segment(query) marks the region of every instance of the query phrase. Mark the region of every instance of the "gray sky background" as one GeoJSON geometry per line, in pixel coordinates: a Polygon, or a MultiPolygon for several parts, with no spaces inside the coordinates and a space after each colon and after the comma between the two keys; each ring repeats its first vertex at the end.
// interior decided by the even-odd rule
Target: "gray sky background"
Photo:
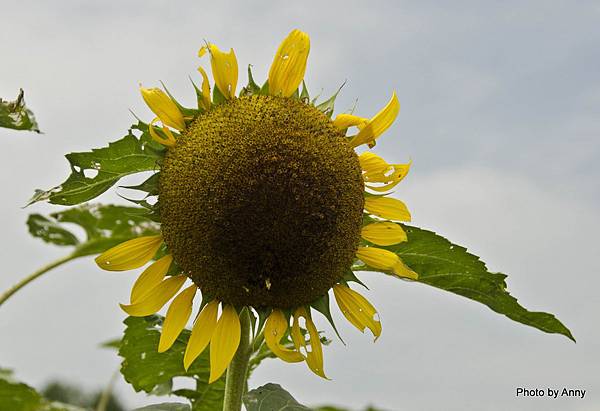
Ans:
{"type": "MultiPolygon", "coordinates": [[[[25,221],[28,213],[58,210],[45,204],[21,209],[35,188],[48,188],[62,182],[69,172],[63,154],[101,146],[122,136],[132,121],[128,108],[149,120],[151,116],[138,93],[138,82],[151,87],[163,79],[175,95],[192,105],[194,95],[187,76],[198,78],[196,53],[205,38],[224,48],[234,47],[240,63],[240,85],[245,83],[244,66],[252,62],[257,79],[264,79],[279,41],[295,26],[311,34],[312,46],[306,80],[312,93],[330,94],[347,78],[337,109],[344,112],[359,97],[357,113],[371,117],[396,89],[403,107],[397,121],[375,150],[391,161],[413,160],[415,165],[397,193],[412,209],[415,224],[437,231],[481,256],[491,269],[509,273],[508,288],[527,308],[552,312],[571,328],[579,343],[519,325],[474,302],[427,287],[371,274],[363,276],[372,289],[367,295],[380,311],[385,331],[377,344],[339,319],[348,347],[336,341],[325,351],[326,371],[333,381],[323,382],[303,367],[270,360],[252,376],[251,386],[278,381],[305,404],[334,403],[358,409],[370,403],[389,410],[596,410],[600,408],[600,327],[600,263],[597,257],[600,226],[600,2],[592,1],[429,2],[425,1],[354,2],[350,1],[263,2],[109,1],[19,1],[1,5],[0,97],[13,98],[22,86],[43,130],[43,136],[0,130],[0,181],[3,191],[0,207],[2,273],[0,289],[5,289],[37,267],[65,253],[28,236],[25,221]],[[550,399],[514,398],[518,386],[533,388],[586,388],[585,399],[550,399]]],[[[19,377],[37,386],[56,376],[92,388],[105,384],[120,362],[115,353],[98,348],[98,343],[121,334],[123,314],[116,303],[126,301],[136,273],[103,273],[87,258],[52,272],[17,294],[0,309],[0,366],[15,368],[19,377]]],[[[120,382],[117,390],[131,407],[152,402],[120,382]]],[[[99,200],[114,201],[115,194],[106,194],[99,200]]]]}

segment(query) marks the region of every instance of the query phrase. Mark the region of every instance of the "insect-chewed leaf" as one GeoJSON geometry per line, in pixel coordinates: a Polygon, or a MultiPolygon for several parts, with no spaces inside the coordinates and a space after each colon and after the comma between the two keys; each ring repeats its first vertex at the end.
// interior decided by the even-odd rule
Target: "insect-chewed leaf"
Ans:
{"type": "Polygon", "coordinates": [[[48,242],[62,246],[75,246],[74,256],[81,256],[98,254],[116,245],[133,238],[146,235],[153,235],[159,233],[159,225],[148,219],[147,210],[140,208],[111,205],[88,204],[54,213],[47,217],[37,214],[30,215],[27,222],[31,234],[48,242]],[[80,240],[70,231],[67,223],[78,225],[86,232],[86,240],[80,240]]]}
{"type": "Polygon", "coordinates": [[[66,157],[70,164],[71,174],[62,184],[49,190],[37,190],[27,205],[46,200],[53,204],[68,205],[76,205],[90,200],[100,195],[119,181],[122,177],[140,172],[154,170],[158,168],[157,162],[163,157],[164,149],[161,145],[153,141],[148,132],[147,124],[140,122],[131,127],[128,134],[120,140],[111,143],[106,147],[85,152],[68,153],[66,157]],[[134,130],[143,132],[139,138],[134,135],[134,130]]]}
{"type": "Polygon", "coordinates": [[[15,101],[4,101],[0,98],[0,127],[18,130],[24,130],[40,132],[38,125],[33,114],[25,105],[23,89],[21,89],[15,101]]]}
{"type": "Polygon", "coordinates": [[[247,411],[311,411],[311,409],[297,402],[290,393],[285,390],[278,384],[269,383],[252,390],[245,394],[243,401],[247,411]]]}
{"type": "Polygon", "coordinates": [[[408,241],[392,246],[380,247],[392,251],[401,257],[405,264],[419,275],[418,282],[460,295],[484,304],[494,311],[520,323],[531,326],[545,332],[561,334],[575,341],[570,331],[553,315],[549,313],[528,311],[507,291],[506,274],[489,272],[484,262],[474,255],[467,252],[465,248],[454,244],[433,232],[410,226],[403,225],[408,237],[408,241]]]}
{"type": "Polygon", "coordinates": [[[28,218],[27,223],[29,231],[32,236],[40,238],[46,242],[62,246],[76,246],[79,242],[78,238],[72,233],[66,229],[60,226],[57,222],[47,218],[39,214],[31,214],[28,218]]]}
{"type": "Polygon", "coordinates": [[[171,383],[174,377],[188,377],[194,379],[196,390],[181,390],[171,391],[172,394],[187,397],[192,403],[192,408],[196,411],[205,411],[221,409],[223,401],[225,382],[224,376],[212,384],[208,385],[209,369],[209,349],[205,350],[194,362],[186,372],[183,366],[183,356],[191,332],[185,329],[179,336],[171,348],[163,353],[158,353],[157,349],[160,337],[160,327],[164,318],[156,315],[146,317],[128,317],[125,321],[126,329],[120,345],[119,354],[123,359],[121,371],[126,381],[130,383],[136,391],[142,391],[157,394],[156,388],[171,383]]]}

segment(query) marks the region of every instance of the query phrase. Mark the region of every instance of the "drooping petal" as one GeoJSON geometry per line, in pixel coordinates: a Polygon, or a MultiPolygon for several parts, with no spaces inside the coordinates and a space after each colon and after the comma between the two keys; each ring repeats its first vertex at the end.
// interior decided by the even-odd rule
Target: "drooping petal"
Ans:
{"type": "Polygon", "coordinates": [[[269,90],[270,95],[276,96],[289,97],[297,90],[304,77],[310,48],[310,40],[308,34],[296,29],[290,32],[280,45],[277,51],[270,69],[268,78],[269,90]]]}
{"type": "Polygon", "coordinates": [[[96,257],[95,261],[100,268],[110,271],[124,271],[138,268],[142,266],[152,259],[162,244],[162,238],[159,234],[154,236],[148,236],[140,237],[124,242],[108,250],[96,257]]]}
{"type": "Polygon", "coordinates": [[[190,338],[188,342],[184,356],[184,368],[188,370],[193,361],[201,354],[208,345],[210,341],[217,322],[217,316],[219,304],[218,300],[213,300],[204,306],[197,318],[194,324],[190,338]]]}
{"type": "Polygon", "coordinates": [[[292,328],[292,338],[296,347],[300,350],[301,346],[306,352],[306,362],[309,368],[317,375],[323,378],[328,379],[324,373],[322,345],[320,339],[317,329],[308,312],[304,307],[298,307],[294,313],[294,320],[292,328]],[[310,344],[310,350],[308,349],[305,338],[300,331],[299,318],[304,318],[307,331],[308,331],[310,344]]]}
{"type": "Polygon", "coordinates": [[[377,196],[371,196],[366,198],[364,207],[369,213],[386,219],[398,221],[411,221],[411,216],[405,204],[401,201],[393,198],[377,196]]]}
{"type": "Polygon", "coordinates": [[[156,118],[152,120],[149,126],[149,132],[153,140],[163,145],[168,147],[172,147],[176,145],[176,140],[173,134],[168,127],[164,126],[162,127],[162,131],[164,135],[159,134],[155,129],[154,123],[160,120],[157,116],[156,118]]]}
{"type": "Polygon", "coordinates": [[[413,279],[417,279],[418,275],[405,265],[402,261],[399,256],[391,251],[374,247],[358,247],[356,254],[357,257],[366,264],[374,268],[392,272],[399,276],[413,279]]]}
{"type": "Polygon", "coordinates": [[[362,238],[375,244],[384,246],[396,244],[402,242],[407,241],[407,236],[402,227],[398,224],[390,222],[377,222],[366,225],[362,228],[361,233],[362,238]]]}
{"type": "Polygon", "coordinates": [[[346,286],[337,284],[333,286],[334,295],[337,303],[340,309],[349,322],[362,332],[364,332],[365,328],[369,328],[373,334],[376,340],[381,334],[382,327],[379,319],[376,320],[377,311],[362,295],[346,286]]]}
{"type": "Polygon", "coordinates": [[[198,67],[198,70],[201,74],[203,79],[201,87],[202,95],[202,105],[205,110],[209,110],[211,105],[210,83],[206,71],[202,67],[198,67]]]}
{"type": "Polygon", "coordinates": [[[139,87],[144,100],[149,107],[159,118],[163,124],[181,131],[185,129],[185,123],[183,115],[173,100],[164,92],[161,89],[155,88],[146,89],[148,88],[139,87]]]}
{"type": "Polygon", "coordinates": [[[228,304],[224,306],[222,314],[218,321],[213,333],[210,344],[210,371],[209,384],[220,378],[229,365],[237,350],[240,342],[241,334],[241,327],[238,314],[234,307],[228,304]]]}
{"type": "Polygon", "coordinates": [[[350,145],[354,147],[364,144],[371,143],[390,127],[398,115],[400,109],[400,105],[395,92],[394,92],[390,100],[386,106],[370,120],[366,126],[350,141],[350,145]]]}
{"type": "Polygon", "coordinates": [[[161,309],[179,290],[187,279],[187,277],[183,275],[178,275],[167,278],[145,295],[144,298],[133,304],[128,305],[120,304],[121,308],[127,313],[132,316],[139,317],[147,316],[155,313],[161,309]]]}
{"type": "Polygon", "coordinates": [[[174,298],[167,312],[163,326],[159,343],[158,352],[163,352],[169,349],[173,344],[187,323],[191,314],[193,299],[197,290],[197,286],[194,284],[187,288],[174,298]]]}
{"type": "Polygon", "coordinates": [[[222,52],[216,45],[209,43],[207,47],[202,47],[199,52],[200,58],[208,50],[210,54],[212,72],[215,83],[216,86],[225,98],[230,99],[235,97],[236,89],[238,78],[238,65],[234,50],[231,48],[228,53],[222,52]]]}
{"type": "Polygon", "coordinates": [[[131,291],[130,301],[132,304],[139,301],[163,280],[171,265],[173,259],[171,255],[166,255],[153,263],[143,271],[134,284],[131,291]]]}
{"type": "Polygon", "coordinates": [[[280,344],[281,339],[283,338],[288,328],[288,323],[282,311],[278,309],[274,309],[267,319],[265,324],[264,335],[266,344],[276,356],[285,361],[292,363],[304,361],[304,356],[297,351],[289,349],[280,344]]]}
{"type": "Polygon", "coordinates": [[[333,125],[340,129],[340,130],[344,130],[350,127],[357,127],[362,128],[367,125],[368,119],[354,115],[348,114],[338,114],[333,121],[333,125]]]}

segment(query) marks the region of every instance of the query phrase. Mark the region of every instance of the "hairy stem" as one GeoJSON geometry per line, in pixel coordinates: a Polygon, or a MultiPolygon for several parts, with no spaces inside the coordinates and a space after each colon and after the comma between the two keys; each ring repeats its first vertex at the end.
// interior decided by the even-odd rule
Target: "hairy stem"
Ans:
{"type": "Polygon", "coordinates": [[[70,254],[66,256],[58,259],[40,268],[26,277],[4,292],[0,296],[0,306],[14,294],[22,288],[37,278],[41,276],[47,272],[61,265],[78,257],[78,255],[70,254]]]}
{"type": "Polygon", "coordinates": [[[249,360],[252,352],[252,347],[250,341],[251,322],[249,313],[247,307],[240,312],[241,334],[240,343],[238,349],[227,370],[225,392],[224,396],[223,411],[241,411],[243,394],[246,388],[247,373],[249,360]]]}

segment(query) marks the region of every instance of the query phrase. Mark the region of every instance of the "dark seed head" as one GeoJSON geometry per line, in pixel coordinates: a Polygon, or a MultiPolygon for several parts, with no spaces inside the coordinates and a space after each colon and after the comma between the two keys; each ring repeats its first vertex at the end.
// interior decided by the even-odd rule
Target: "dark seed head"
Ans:
{"type": "Polygon", "coordinates": [[[207,296],[239,306],[290,308],[312,302],[342,278],[351,265],[359,242],[364,202],[361,171],[357,156],[344,137],[319,110],[297,100],[264,96],[250,96],[229,101],[199,117],[166,156],[160,176],[160,207],[163,237],[176,262],[207,296]]]}

